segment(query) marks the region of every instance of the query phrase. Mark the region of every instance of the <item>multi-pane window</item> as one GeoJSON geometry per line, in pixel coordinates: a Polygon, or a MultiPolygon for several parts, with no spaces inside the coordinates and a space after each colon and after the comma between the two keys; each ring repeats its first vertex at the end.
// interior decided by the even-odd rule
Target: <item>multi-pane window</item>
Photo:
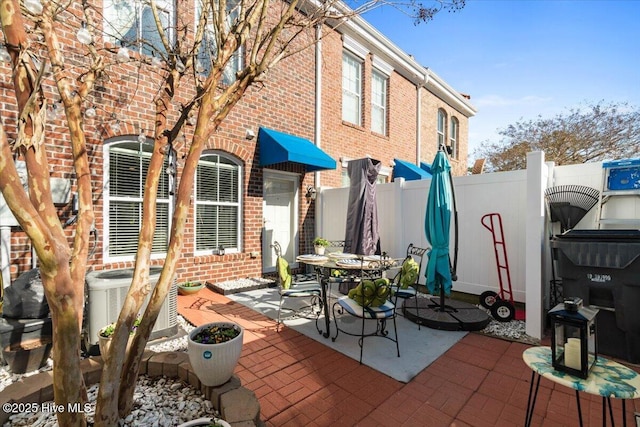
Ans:
{"type": "Polygon", "coordinates": [[[449,138],[449,145],[451,148],[451,154],[452,158],[457,159],[459,158],[459,150],[458,141],[459,125],[458,118],[452,117],[450,121],[449,138]]]}
{"type": "Polygon", "coordinates": [[[346,51],[343,53],[342,70],[342,120],[361,126],[362,118],[361,110],[362,104],[362,61],[346,51]]]}
{"type": "Polygon", "coordinates": [[[372,73],[372,89],[371,112],[371,130],[382,135],[386,135],[387,117],[387,95],[388,77],[379,71],[374,69],[372,73]]]}
{"type": "MultiPolygon", "coordinates": [[[[150,55],[154,52],[165,52],[149,2],[138,0],[103,0],[103,25],[106,41],[130,48],[134,45],[142,54],[150,55]]],[[[172,28],[174,27],[175,5],[171,0],[158,0],[156,3],[162,28],[169,39],[173,39],[172,28]]]]}
{"type": "MultiPolygon", "coordinates": [[[[132,259],[138,248],[138,236],[142,220],[142,207],[144,187],[153,148],[152,144],[138,142],[135,135],[132,140],[119,138],[120,142],[115,142],[104,145],[108,153],[106,166],[108,171],[107,184],[105,195],[105,204],[108,214],[105,240],[106,248],[106,255],[111,258],[122,257],[126,259],[132,259]]],[[[154,234],[152,253],[158,254],[165,253],[169,241],[170,207],[169,175],[163,172],[160,176],[156,208],[157,222],[154,234]]],[[[168,159],[165,159],[164,169],[168,166],[168,159]]]]}
{"type": "MultiPolygon", "coordinates": [[[[216,35],[218,30],[214,23],[212,11],[210,15],[207,21],[203,38],[197,58],[201,67],[202,68],[197,71],[205,75],[209,74],[213,63],[217,57],[217,50],[216,35]]],[[[235,81],[237,72],[243,67],[243,50],[241,46],[233,55],[223,70],[222,83],[228,85],[235,81]]],[[[238,0],[228,0],[226,3],[226,11],[227,15],[226,24],[228,30],[239,17],[241,2],[238,0]]],[[[198,0],[196,3],[197,8],[196,13],[196,26],[204,6],[202,0],[198,0]]]]}
{"type": "Polygon", "coordinates": [[[445,136],[447,120],[447,116],[443,109],[439,109],[437,115],[437,137],[438,149],[445,146],[446,140],[445,136]]]}
{"type": "Polygon", "coordinates": [[[195,230],[196,252],[216,253],[223,248],[226,253],[240,250],[241,212],[241,166],[231,158],[215,153],[209,153],[202,156],[197,167],[195,190],[195,230]]]}

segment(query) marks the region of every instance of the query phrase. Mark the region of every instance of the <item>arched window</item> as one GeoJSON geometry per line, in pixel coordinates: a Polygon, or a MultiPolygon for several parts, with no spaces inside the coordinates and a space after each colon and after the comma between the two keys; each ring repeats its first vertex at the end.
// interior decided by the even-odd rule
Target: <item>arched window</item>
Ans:
{"type": "Polygon", "coordinates": [[[223,153],[209,152],[202,155],[196,170],[195,191],[195,245],[196,253],[219,253],[222,248],[225,253],[236,252],[240,251],[241,233],[241,207],[242,169],[239,161],[223,153]]]}
{"type": "Polygon", "coordinates": [[[451,148],[451,156],[455,159],[459,159],[459,146],[458,142],[459,128],[459,123],[457,117],[451,117],[449,135],[449,145],[451,148]]]}
{"type": "MultiPolygon", "coordinates": [[[[104,258],[110,261],[132,260],[138,248],[138,236],[142,219],[142,207],[144,187],[154,144],[137,141],[138,135],[114,138],[104,144],[105,155],[104,220],[104,258]]],[[[152,248],[152,254],[165,254],[169,239],[171,203],[170,192],[170,176],[163,172],[160,176],[156,209],[157,219],[152,248]]],[[[165,158],[165,169],[169,164],[169,159],[165,158]]]]}
{"type": "Polygon", "coordinates": [[[438,149],[446,144],[446,134],[447,114],[443,109],[439,109],[437,115],[437,139],[438,149]]]}

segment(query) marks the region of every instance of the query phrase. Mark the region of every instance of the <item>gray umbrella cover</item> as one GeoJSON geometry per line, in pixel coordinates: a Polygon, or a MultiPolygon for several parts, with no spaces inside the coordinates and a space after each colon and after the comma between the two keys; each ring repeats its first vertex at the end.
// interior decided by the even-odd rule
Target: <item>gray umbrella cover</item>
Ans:
{"type": "Polygon", "coordinates": [[[345,252],[363,255],[380,254],[380,242],[378,228],[378,220],[376,194],[376,180],[381,168],[381,162],[368,158],[348,161],[348,173],[350,180],[350,187],[345,234],[345,252]]]}

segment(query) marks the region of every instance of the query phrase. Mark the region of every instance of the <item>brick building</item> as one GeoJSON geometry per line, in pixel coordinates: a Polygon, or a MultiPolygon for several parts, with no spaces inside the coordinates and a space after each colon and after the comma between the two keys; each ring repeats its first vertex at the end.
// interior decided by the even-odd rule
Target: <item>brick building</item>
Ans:
{"type": "MultiPolygon", "coordinates": [[[[243,277],[257,277],[272,269],[275,259],[269,246],[273,240],[292,242],[286,248],[289,258],[311,246],[299,230],[313,230],[314,203],[304,195],[309,188],[344,185],[347,161],[369,155],[383,162],[381,180],[392,180],[394,158],[416,165],[431,161],[439,144],[453,145],[452,164],[455,174],[466,174],[468,131],[468,119],[476,112],[468,99],[448,86],[439,76],[416,62],[359,17],[335,28],[325,25],[320,42],[279,63],[263,86],[251,88],[223,123],[219,132],[209,141],[198,170],[191,217],[187,224],[185,245],[175,281],[195,280],[216,282],[243,277]],[[276,137],[282,133],[300,143],[311,144],[335,162],[335,169],[296,161],[268,162],[260,157],[273,148],[267,145],[269,132],[276,137]]],[[[157,89],[153,61],[136,61],[146,56],[143,49],[129,52],[133,61],[114,62],[108,71],[109,78],[99,83],[85,107],[84,127],[90,152],[96,219],[90,262],[91,270],[133,268],[141,203],[143,174],[151,147],[154,118],[153,102],[157,89]]],[[[160,186],[159,212],[152,264],[161,265],[168,237],[175,180],[193,128],[186,126],[183,136],[166,162],[167,173],[160,186]]],[[[35,264],[29,241],[5,213],[0,218],[3,247],[2,273],[6,283],[35,264]]],[[[52,154],[51,175],[60,181],[59,206],[61,219],[71,240],[75,212],[74,177],[68,144],[47,145],[52,154]]],[[[68,139],[59,101],[53,96],[48,105],[47,139],[68,139]]],[[[88,59],[78,54],[80,47],[75,28],[71,25],[61,32],[70,64],[79,67],[87,65],[88,59]]],[[[14,100],[7,80],[0,88],[6,125],[15,122],[14,100]]],[[[185,84],[168,119],[177,120],[181,104],[191,97],[194,89],[185,84]]],[[[118,41],[104,36],[96,44],[117,50],[118,41]]],[[[120,21],[105,8],[104,27],[120,21]]],[[[45,79],[45,93],[55,93],[53,79],[45,79]]],[[[195,11],[188,9],[181,18],[195,22],[195,11]]],[[[166,3],[168,19],[175,19],[171,3],[166,3]]],[[[1,64],[1,73],[9,75],[8,64],[1,64]]]]}

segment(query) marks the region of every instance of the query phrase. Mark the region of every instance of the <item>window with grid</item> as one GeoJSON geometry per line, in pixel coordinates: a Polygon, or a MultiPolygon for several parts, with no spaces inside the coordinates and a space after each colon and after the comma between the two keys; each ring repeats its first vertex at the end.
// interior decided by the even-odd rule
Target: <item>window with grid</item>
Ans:
{"type": "MultiPolygon", "coordinates": [[[[138,142],[135,135],[132,140],[127,140],[105,144],[108,151],[108,175],[105,202],[107,209],[108,217],[105,221],[108,227],[105,238],[107,257],[114,258],[133,259],[138,247],[138,236],[142,219],[142,207],[144,187],[153,148],[152,144],[138,142]]],[[[152,254],[165,254],[169,239],[170,215],[170,208],[171,204],[169,188],[169,175],[161,172],[158,191],[156,212],[157,219],[152,248],[152,254]]],[[[166,158],[164,168],[169,165],[166,158]]]]}
{"type": "Polygon", "coordinates": [[[452,151],[451,157],[455,159],[459,159],[459,150],[458,141],[459,125],[458,118],[452,117],[450,121],[449,140],[449,145],[452,151]]]}
{"type": "MultiPolygon", "coordinates": [[[[210,12],[210,18],[208,19],[199,53],[197,57],[201,68],[197,71],[204,75],[208,75],[212,67],[212,63],[217,56],[216,32],[217,30],[213,22],[212,13],[210,12]]],[[[243,65],[243,50],[241,46],[233,55],[223,70],[222,83],[228,85],[234,82],[238,71],[242,69],[243,65]]],[[[229,0],[226,2],[227,14],[227,29],[229,29],[238,18],[240,14],[241,1],[236,0],[229,0]]],[[[204,7],[202,0],[197,0],[196,5],[197,9],[195,18],[197,23],[204,7]]]]}
{"type": "Polygon", "coordinates": [[[447,116],[444,110],[439,109],[437,115],[437,137],[438,149],[445,146],[446,141],[445,132],[446,132],[447,116]]]}
{"type": "Polygon", "coordinates": [[[342,120],[361,126],[362,82],[362,62],[354,56],[346,52],[343,52],[342,71],[342,120]]]}
{"type": "MultiPolygon", "coordinates": [[[[103,29],[105,37],[105,41],[130,48],[135,47],[142,53],[146,55],[151,55],[155,52],[166,53],[158,32],[157,27],[149,2],[138,0],[103,0],[103,29]]],[[[173,40],[173,29],[175,25],[175,3],[171,0],[157,0],[156,2],[162,27],[170,40],[173,40]]]]}
{"type": "Polygon", "coordinates": [[[387,113],[387,97],[388,77],[380,71],[374,69],[372,73],[372,90],[371,113],[371,130],[382,135],[386,135],[387,113]]]}
{"type": "Polygon", "coordinates": [[[195,239],[197,252],[216,253],[223,247],[226,253],[240,251],[241,215],[241,167],[238,162],[227,156],[217,153],[207,153],[202,156],[196,170],[195,197],[195,239]]]}

